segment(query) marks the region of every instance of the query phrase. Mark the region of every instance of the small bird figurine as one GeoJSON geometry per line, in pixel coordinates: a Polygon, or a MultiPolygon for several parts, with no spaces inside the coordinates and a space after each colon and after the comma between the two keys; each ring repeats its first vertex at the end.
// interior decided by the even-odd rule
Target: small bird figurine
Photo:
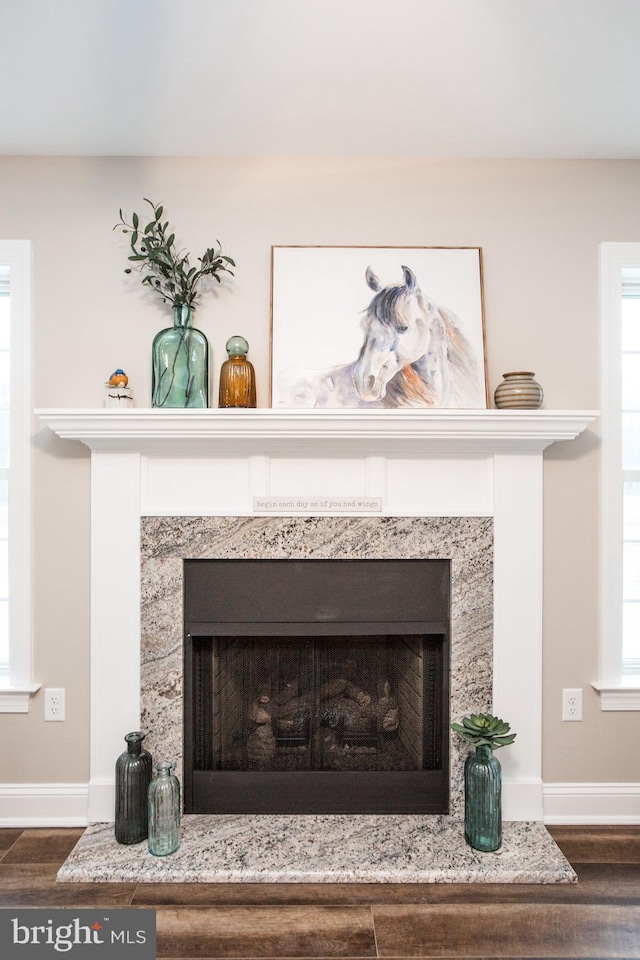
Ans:
{"type": "Polygon", "coordinates": [[[128,384],[128,377],[122,369],[118,368],[114,372],[109,379],[108,382],[109,385],[115,387],[119,386],[126,387],[128,384]]]}

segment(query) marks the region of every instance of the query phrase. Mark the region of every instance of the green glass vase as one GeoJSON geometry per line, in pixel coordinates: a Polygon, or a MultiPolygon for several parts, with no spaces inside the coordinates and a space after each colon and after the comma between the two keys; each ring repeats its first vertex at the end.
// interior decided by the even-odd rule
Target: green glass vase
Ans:
{"type": "Polygon", "coordinates": [[[465,792],[465,837],[470,846],[479,851],[491,852],[500,848],[502,841],[501,791],[501,766],[488,745],[476,746],[475,752],[467,757],[464,770],[465,792]]]}
{"type": "Polygon", "coordinates": [[[156,776],[151,782],[148,793],[148,848],[150,853],[157,856],[163,856],[171,854],[178,850],[180,842],[180,787],[179,782],[173,773],[174,763],[163,762],[156,765],[156,776]]]}
{"type": "Polygon", "coordinates": [[[174,326],[159,332],[154,339],[152,349],[152,406],[164,408],[207,408],[209,375],[208,366],[208,341],[204,334],[192,326],[193,309],[184,303],[173,306],[174,326]]]}
{"type": "Polygon", "coordinates": [[[141,747],[145,736],[144,732],[136,731],[126,735],[127,751],[120,755],[116,762],[115,781],[116,791],[115,814],[115,839],[119,844],[136,844],[146,839],[148,831],[148,817],[147,794],[152,775],[152,756],[141,747]]]}

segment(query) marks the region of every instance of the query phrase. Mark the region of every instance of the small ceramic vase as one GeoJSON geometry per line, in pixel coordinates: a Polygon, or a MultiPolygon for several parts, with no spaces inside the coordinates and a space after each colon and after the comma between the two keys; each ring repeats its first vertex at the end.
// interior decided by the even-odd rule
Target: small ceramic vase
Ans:
{"type": "Polygon", "coordinates": [[[503,374],[503,380],[498,386],[494,395],[495,406],[500,409],[507,408],[533,409],[541,406],[543,399],[543,391],[541,386],[534,378],[535,374],[531,372],[510,372],[503,374]]]}

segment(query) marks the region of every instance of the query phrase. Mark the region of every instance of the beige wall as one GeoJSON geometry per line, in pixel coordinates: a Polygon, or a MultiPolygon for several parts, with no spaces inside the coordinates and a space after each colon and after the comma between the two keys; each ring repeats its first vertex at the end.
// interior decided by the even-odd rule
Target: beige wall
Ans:
{"type": "MultiPolygon", "coordinates": [[[[6,239],[30,239],[33,244],[34,407],[101,406],[105,379],[117,365],[126,368],[139,406],[149,405],[151,337],[169,322],[167,308],[144,292],[137,279],[124,277],[126,239],[111,230],[120,207],[140,210],[142,195],[162,202],[180,240],[196,255],[218,237],[238,265],[236,280],[205,299],[196,319],[212,346],[215,387],[227,337],[240,332],[248,338],[259,382],[259,405],[268,404],[270,244],[479,245],[483,247],[488,367],[491,391],[507,369],[533,369],[544,386],[548,408],[598,408],[598,243],[640,240],[640,162],[449,162],[382,160],[80,159],[0,158],[0,232],[6,239]]],[[[598,440],[596,430],[547,451],[545,473],[544,773],[546,781],[640,781],[639,713],[603,714],[590,684],[598,675],[598,440]],[[584,722],[561,723],[560,690],[564,686],[585,688],[584,722]]],[[[41,692],[28,715],[0,715],[1,782],[80,782],[88,779],[89,575],[89,455],[80,444],[60,441],[34,420],[33,462],[35,679],[44,685],[67,688],[67,722],[43,723],[41,692]]]]}

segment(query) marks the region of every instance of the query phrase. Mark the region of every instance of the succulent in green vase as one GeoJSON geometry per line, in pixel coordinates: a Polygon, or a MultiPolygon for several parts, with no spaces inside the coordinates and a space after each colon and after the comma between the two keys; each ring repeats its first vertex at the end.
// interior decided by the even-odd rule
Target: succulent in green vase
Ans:
{"type": "Polygon", "coordinates": [[[509,745],[515,740],[516,734],[509,733],[510,725],[501,719],[491,714],[473,714],[463,718],[462,724],[452,723],[451,729],[469,743],[475,746],[487,746],[493,751],[501,747],[509,745]]]}
{"type": "Polygon", "coordinates": [[[510,733],[510,725],[492,714],[476,714],[463,718],[462,724],[451,723],[452,730],[476,748],[466,759],[464,769],[465,803],[465,839],[472,848],[481,852],[493,852],[499,849],[502,843],[501,787],[502,782],[500,762],[493,755],[494,750],[513,743],[516,734],[510,733]]]}

